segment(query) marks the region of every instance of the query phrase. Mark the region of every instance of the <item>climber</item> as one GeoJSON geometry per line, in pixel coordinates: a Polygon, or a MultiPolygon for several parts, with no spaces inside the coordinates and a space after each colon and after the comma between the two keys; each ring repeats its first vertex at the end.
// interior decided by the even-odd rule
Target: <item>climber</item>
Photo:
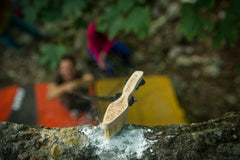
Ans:
{"type": "Polygon", "coordinates": [[[59,97],[61,101],[70,111],[72,116],[77,118],[81,111],[82,110],[89,110],[91,109],[91,105],[89,100],[85,99],[79,95],[87,95],[88,93],[88,87],[92,86],[94,79],[93,75],[89,73],[84,73],[76,70],[75,66],[76,62],[73,56],[69,55],[64,55],[61,60],[58,70],[58,72],[54,76],[51,83],[48,86],[47,97],[50,99],[57,98],[59,97]]]}
{"type": "Polygon", "coordinates": [[[130,50],[130,49],[115,39],[111,39],[109,38],[107,33],[102,33],[97,31],[97,19],[96,22],[92,23],[89,24],[86,35],[87,35],[87,44],[88,50],[92,59],[96,62],[100,69],[101,69],[106,72],[112,72],[114,67],[113,66],[112,61],[111,63],[107,57],[109,53],[111,53],[119,55],[122,59],[124,65],[130,65],[129,59],[131,51],[130,50]]]}

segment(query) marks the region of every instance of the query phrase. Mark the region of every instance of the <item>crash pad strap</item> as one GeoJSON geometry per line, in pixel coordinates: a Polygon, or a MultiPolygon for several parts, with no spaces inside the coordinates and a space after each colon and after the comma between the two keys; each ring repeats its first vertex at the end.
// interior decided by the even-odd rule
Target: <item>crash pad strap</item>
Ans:
{"type": "Polygon", "coordinates": [[[8,121],[18,123],[33,125],[37,124],[37,118],[36,107],[35,102],[36,102],[35,98],[34,89],[33,85],[29,85],[25,87],[23,87],[25,93],[23,98],[22,101],[20,108],[17,110],[12,110],[12,111],[9,117],[8,121]]]}

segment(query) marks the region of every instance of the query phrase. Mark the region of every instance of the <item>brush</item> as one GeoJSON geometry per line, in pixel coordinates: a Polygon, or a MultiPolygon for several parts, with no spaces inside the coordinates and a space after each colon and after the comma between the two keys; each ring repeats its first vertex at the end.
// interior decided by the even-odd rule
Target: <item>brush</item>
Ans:
{"type": "Polygon", "coordinates": [[[143,72],[141,71],[135,71],[128,80],[125,85],[123,89],[122,95],[116,100],[110,104],[109,105],[104,115],[103,122],[103,128],[105,131],[105,137],[109,139],[119,131],[127,120],[127,116],[129,108],[129,102],[131,99],[136,89],[140,86],[142,81],[143,81],[143,72]]]}

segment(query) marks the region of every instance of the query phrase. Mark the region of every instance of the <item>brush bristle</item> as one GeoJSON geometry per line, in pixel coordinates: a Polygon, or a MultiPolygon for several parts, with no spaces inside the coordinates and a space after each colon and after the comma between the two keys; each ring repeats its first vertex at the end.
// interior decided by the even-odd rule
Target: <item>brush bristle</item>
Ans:
{"type": "Polygon", "coordinates": [[[109,139],[121,130],[122,127],[125,123],[127,119],[127,112],[124,112],[124,114],[122,114],[119,118],[115,120],[114,125],[113,125],[107,129],[105,129],[105,137],[109,139]]]}

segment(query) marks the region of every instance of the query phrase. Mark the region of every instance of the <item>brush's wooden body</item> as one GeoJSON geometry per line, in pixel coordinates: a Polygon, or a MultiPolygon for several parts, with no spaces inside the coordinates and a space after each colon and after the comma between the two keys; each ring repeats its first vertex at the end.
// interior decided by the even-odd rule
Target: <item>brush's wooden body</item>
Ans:
{"type": "Polygon", "coordinates": [[[115,101],[110,104],[109,105],[105,113],[103,120],[103,127],[105,131],[105,137],[108,138],[109,138],[119,131],[122,127],[125,122],[126,122],[127,118],[129,104],[128,103],[137,88],[142,80],[143,76],[143,72],[141,71],[135,71],[128,80],[123,89],[122,96],[115,101]]]}

